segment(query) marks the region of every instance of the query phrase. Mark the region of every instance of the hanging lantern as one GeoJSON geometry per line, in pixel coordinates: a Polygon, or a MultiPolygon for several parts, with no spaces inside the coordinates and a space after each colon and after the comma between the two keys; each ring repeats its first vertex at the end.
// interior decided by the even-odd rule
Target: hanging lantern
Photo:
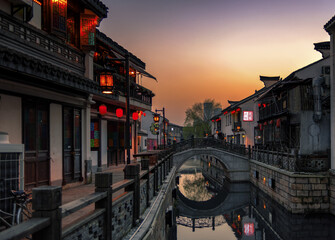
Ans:
{"type": "Polygon", "coordinates": [[[262,104],[260,103],[258,103],[258,107],[261,107],[262,104]]]}
{"type": "Polygon", "coordinates": [[[262,105],[264,109],[266,106],[266,104],[264,103],[262,105]]]}
{"type": "Polygon", "coordinates": [[[117,108],[116,111],[116,115],[119,119],[120,118],[123,116],[123,109],[121,108],[117,108]]]}
{"type": "Polygon", "coordinates": [[[262,132],[262,124],[260,122],[259,127],[259,128],[262,132]]]}
{"type": "Polygon", "coordinates": [[[265,127],[267,124],[266,120],[263,124],[265,127]]]}
{"type": "Polygon", "coordinates": [[[154,119],[153,117],[154,121],[155,122],[159,122],[159,115],[158,114],[154,114],[154,119]]]}
{"type": "Polygon", "coordinates": [[[107,109],[106,105],[103,104],[99,106],[99,112],[101,115],[105,115],[107,113],[107,109]]]}
{"type": "Polygon", "coordinates": [[[137,112],[133,112],[132,117],[134,121],[138,120],[139,116],[137,112]]]}
{"type": "Polygon", "coordinates": [[[212,118],[212,122],[215,122],[214,118],[213,120],[212,118]]]}
{"type": "Polygon", "coordinates": [[[100,86],[102,90],[102,93],[107,94],[112,94],[114,89],[113,78],[113,73],[109,70],[103,70],[105,71],[101,71],[99,75],[100,86]]]}
{"type": "Polygon", "coordinates": [[[146,115],[145,111],[143,114],[144,118],[146,115]]]}
{"type": "Polygon", "coordinates": [[[240,112],[241,110],[241,108],[237,108],[236,111],[236,112],[240,112]]]}
{"type": "Polygon", "coordinates": [[[269,124],[273,124],[273,120],[271,120],[270,119],[269,124]]]}
{"type": "Polygon", "coordinates": [[[281,121],[282,120],[278,119],[276,121],[276,127],[279,128],[281,123],[281,121]]]}

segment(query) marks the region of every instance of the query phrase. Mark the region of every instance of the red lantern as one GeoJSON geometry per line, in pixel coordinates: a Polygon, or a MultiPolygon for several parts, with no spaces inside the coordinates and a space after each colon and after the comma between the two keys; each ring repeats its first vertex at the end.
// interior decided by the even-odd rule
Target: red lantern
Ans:
{"type": "Polygon", "coordinates": [[[236,111],[236,112],[240,112],[241,110],[241,108],[237,108],[236,111]]]}
{"type": "Polygon", "coordinates": [[[261,103],[258,103],[258,107],[261,107],[261,103]]]}
{"type": "Polygon", "coordinates": [[[259,129],[262,130],[262,124],[259,124],[259,129]]]}
{"type": "Polygon", "coordinates": [[[279,128],[281,123],[281,120],[279,119],[277,119],[276,123],[276,127],[279,128]]]}
{"type": "Polygon", "coordinates": [[[267,124],[266,120],[263,124],[265,127],[267,124]]]}
{"type": "Polygon", "coordinates": [[[267,107],[265,106],[267,105],[263,103],[262,106],[263,104],[263,108],[267,107]]]}
{"type": "Polygon", "coordinates": [[[212,122],[215,122],[214,118],[213,120],[212,118],[212,122]]]}
{"type": "Polygon", "coordinates": [[[233,114],[237,111],[235,110],[234,110],[230,113],[233,114]]]}
{"type": "Polygon", "coordinates": [[[133,112],[132,117],[134,121],[138,120],[139,116],[137,112],[133,112]]]}
{"type": "Polygon", "coordinates": [[[101,115],[105,115],[107,113],[107,109],[106,105],[103,104],[99,106],[99,112],[101,115]]]}
{"type": "Polygon", "coordinates": [[[117,108],[116,111],[116,115],[119,119],[120,118],[123,116],[123,109],[121,108],[117,108]]]}
{"type": "Polygon", "coordinates": [[[146,115],[145,111],[143,114],[144,118],[146,115]]]}

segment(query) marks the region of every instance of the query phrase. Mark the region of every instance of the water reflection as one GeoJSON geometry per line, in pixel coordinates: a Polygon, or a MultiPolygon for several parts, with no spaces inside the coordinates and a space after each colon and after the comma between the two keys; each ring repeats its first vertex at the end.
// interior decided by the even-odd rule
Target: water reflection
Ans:
{"type": "Polygon", "coordinates": [[[218,169],[213,169],[213,167],[203,163],[198,159],[192,159],[185,164],[180,170],[179,175],[179,191],[177,191],[177,215],[176,219],[177,227],[177,240],[191,239],[195,240],[199,239],[260,240],[322,240],[335,239],[335,218],[327,214],[294,215],[289,213],[281,206],[264,193],[251,184],[247,183],[232,184],[227,181],[223,181],[218,169]],[[213,180],[220,175],[218,182],[213,180]]]}

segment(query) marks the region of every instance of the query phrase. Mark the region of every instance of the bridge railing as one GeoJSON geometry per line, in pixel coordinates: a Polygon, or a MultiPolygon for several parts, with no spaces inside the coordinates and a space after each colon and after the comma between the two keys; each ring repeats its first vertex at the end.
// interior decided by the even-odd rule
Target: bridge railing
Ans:
{"type": "Polygon", "coordinates": [[[77,239],[87,240],[94,239],[111,239],[115,240],[122,239],[129,231],[133,227],[138,223],[140,216],[150,204],[150,200],[154,198],[162,185],[164,180],[171,170],[173,166],[171,154],[171,148],[159,153],[158,161],[151,164],[149,159],[142,159],[140,164],[130,164],[125,167],[124,172],[125,179],[113,185],[112,180],[113,174],[110,172],[97,173],[95,177],[95,192],[84,197],[63,205],[62,204],[62,188],[59,186],[46,186],[33,189],[33,218],[20,224],[6,230],[0,232],[0,239],[20,239],[25,236],[32,235],[32,239],[64,240],[77,239]],[[72,221],[67,222],[63,227],[66,216],[72,221]],[[75,215],[81,210],[84,211],[85,215],[79,213],[79,217],[75,215]]]}
{"type": "Polygon", "coordinates": [[[328,156],[299,155],[296,151],[282,151],[276,150],[262,149],[258,147],[252,147],[250,156],[252,160],[254,160],[273,166],[289,171],[294,172],[314,172],[327,171],[330,167],[330,161],[328,156]]]}
{"type": "Polygon", "coordinates": [[[179,152],[192,148],[206,148],[211,147],[219,149],[237,154],[244,155],[248,155],[250,151],[250,148],[242,144],[234,144],[223,141],[218,139],[210,138],[190,138],[192,139],[185,140],[178,143],[175,143],[172,147],[172,151],[175,152],[179,152]]]}

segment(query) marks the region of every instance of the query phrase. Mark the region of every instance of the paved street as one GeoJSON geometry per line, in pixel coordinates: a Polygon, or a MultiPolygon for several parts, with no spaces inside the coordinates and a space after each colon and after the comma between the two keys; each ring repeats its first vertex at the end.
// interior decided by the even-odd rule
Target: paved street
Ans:
{"type": "MultiPolygon", "coordinates": [[[[89,184],[82,185],[75,187],[69,188],[62,191],[62,204],[65,204],[75,200],[86,196],[94,192],[95,187],[94,182],[94,177],[93,179],[93,183],[89,184]]],[[[87,215],[91,214],[94,208],[93,204],[80,210],[75,213],[63,218],[62,223],[63,228],[65,228],[71,224],[72,223],[78,220],[87,215]]],[[[121,164],[121,165],[111,167],[103,172],[112,172],[113,174],[113,184],[114,184],[124,179],[124,174],[123,170],[125,166],[125,164],[121,164]]],[[[121,190],[113,194],[113,199],[114,198],[120,194],[121,194],[123,190],[121,190]]]]}

